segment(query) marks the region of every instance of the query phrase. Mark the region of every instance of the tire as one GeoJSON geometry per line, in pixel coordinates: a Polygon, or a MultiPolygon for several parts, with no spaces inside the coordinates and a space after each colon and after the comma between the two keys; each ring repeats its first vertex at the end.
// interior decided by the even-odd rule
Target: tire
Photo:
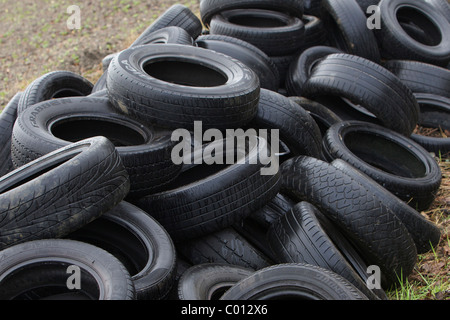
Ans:
{"type": "Polygon", "coordinates": [[[392,211],[383,204],[373,191],[368,190],[342,171],[321,160],[309,157],[302,156],[292,158],[281,165],[282,183],[282,191],[295,196],[297,200],[310,202],[332,221],[354,245],[368,265],[378,265],[382,273],[381,286],[385,289],[398,282],[400,275],[407,277],[413,270],[417,257],[417,251],[413,240],[406,228],[392,211]]]}
{"type": "MultiPolygon", "coordinates": [[[[421,112],[420,115],[418,125],[429,128],[434,128],[444,132],[450,131],[450,98],[448,98],[432,94],[422,93],[424,94],[415,94],[419,104],[421,112]]],[[[447,134],[446,137],[435,137],[428,135],[423,135],[419,133],[413,133],[410,138],[428,151],[435,153],[435,156],[444,157],[450,153],[450,138],[447,134]]]]}
{"type": "Polygon", "coordinates": [[[275,65],[277,69],[280,76],[280,82],[279,86],[281,89],[286,87],[285,86],[286,79],[290,65],[295,59],[297,56],[295,53],[294,55],[280,56],[270,56],[271,59],[275,65]]]}
{"type": "Polygon", "coordinates": [[[323,21],[319,17],[312,15],[303,15],[302,20],[305,26],[304,41],[302,46],[299,52],[302,52],[307,49],[314,46],[324,46],[328,44],[327,36],[325,27],[323,21]]]}
{"type": "Polygon", "coordinates": [[[229,226],[243,219],[266,204],[273,197],[277,194],[280,187],[279,181],[280,177],[278,170],[274,175],[263,175],[260,169],[267,168],[256,161],[263,152],[267,152],[267,145],[264,139],[259,138],[255,145],[250,145],[249,150],[241,156],[236,164],[226,165],[217,165],[199,164],[183,172],[166,191],[146,196],[138,200],[136,204],[141,208],[156,218],[170,234],[175,243],[209,234],[229,226]]]}
{"type": "Polygon", "coordinates": [[[269,10],[253,9],[235,10],[223,11],[212,18],[210,28],[211,34],[219,34],[234,37],[250,43],[257,47],[269,56],[282,56],[294,54],[300,49],[304,39],[304,35],[305,27],[301,19],[293,16],[278,12],[269,10]]]}
{"type": "Polygon", "coordinates": [[[304,0],[304,15],[312,15],[318,17],[320,17],[322,13],[322,1],[320,0],[304,0]]]}
{"type": "Polygon", "coordinates": [[[169,26],[159,29],[147,34],[143,35],[130,46],[131,47],[142,45],[153,44],[178,44],[192,46],[194,45],[194,40],[190,34],[184,29],[180,27],[176,26],[169,26]]]}
{"type": "Polygon", "coordinates": [[[32,300],[36,298],[50,300],[64,300],[64,295],[71,295],[74,300],[135,300],[135,290],[129,274],[120,261],[104,250],[89,244],[77,241],[64,239],[44,239],[40,240],[30,241],[10,247],[0,252],[0,276],[2,283],[0,290],[0,300],[32,300]],[[69,290],[67,285],[72,274],[68,271],[70,266],[75,266],[79,268],[82,279],[82,284],[80,289],[69,290]]]}
{"type": "Polygon", "coordinates": [[[185,271],[180,279],[178,287],[178,294],[179,300],[195,300],[199,301],[212,300],[218,300],[229,287],[241,280],[251,275],[255,271],[238,266],[226,264],[208,263],[204,264],[196,265],[185,271]]]}
{"type": "Polygon", "coordinates": [[[239,266],[251,270],[258,270],[273,264],[273,261],[252,244],[232,227],[228,227],[216,232],[178,244],[177,247],[181,256],[194,265],[198,265],[206,263],[219,263],[239,266]]]}
{"type": "Polygon", "coordinates": [[[87,96],[92,92],[93,84],[82,76],[69,71],[52,71],[54,72],[47,73],[36,79],[26,87],[19,101],[18,110],[18,114],[19,114],[32,105],[45,101],[57,98],[80,96],[87,96]]]}
{"type": "Polygon", "coordinates": [[[408,230],[415,243],[418,254],[422,254],[430,251],[438,246],[440,240],[441,234],[439,227],[432,222],[423,217],[423,216],[377,183],[371,178],[355,168],[348,163],[340,159],[336,159],[330,163],[337,168],[343,171],[368,189],[372,190],[382,200],[383,204],[390,208],[402,222],[408,230]]]}
{"type": "Polygon", "coordinates": [[[219,35],[205,35],[197,38],[195,43],[200,47],[222,53],[240,61],[255,72],[259,78],[261,87],[269,90],[276,91],[278,90],[280,82],[278,70],[272,60],[262,51],[249,43],[236,38],[219,35]]]}
{"type": "Polygon", "coordinates": [[[271,266],[255,272],[250,276],[240,281],[227,290],[220,300],[279,300],[283,299],[322,300],[367,300],[367,297],[342,277],[326,269],[310,265],[295,263],[290,264],[280,264],[271,266]]]}
{"type": "Polygon", "coordinates": [[[130,273],[136,292],[136,300],[157,300],[162,299],[167,295],[173,284],[175,276],[176,258],[175,247],[170,237],[156,220],[132,204],[123,201],[115,207],[87,225],[70,234],[66,238],[92,244],[105,250],[117,257],[130,273]]]}
{"type": "Polygon", "coordinates": [[[207,26],[209,26],[212,18],[216,15],[224,11],[236,9],[262,9],[278,11],[300,18],[303,16],[304,7],[303,6],[303,0],[253,0],[246,0],[237,2],[233,0],[200,0],[200,12],[203,23],[207,26]]]}
{"type": "Polygon", "coordinates": [[[136,40],[132,43],[130,47],[133,47],[141,44],[147,41],[146,38],[152,33],[159,30],[167,27],[174,26],[184,29],[192,38],[192,39],[196,39],[201,33],[203,28],[202,24],[200,20],[189,8],[184,5],[180,4],[175,4],[169,8],[162,14],[149,26],[144,30],[136,40]]]}
{"type": "Polygon", "coordinates": [[[123,50],[112,62],[108,71],[107,86],[110,100],[117,109],[124,113],[148,123],[173,129],[183,128],[191,130],[194,126],[194,121],[202,121],[204,127],[221,129],[240,128],[251,120],[256,114],[260,90],[259,80],[256,74],[241,62],[219,53],[195,47],[176,45],[163,45],[151,44],[123,50]],[[149,69],[140,65],[157,65],[149,69]],[[195,77],[200,73],[202,77],[195,77]]]}
{"type": "Polygon", "coordinates": [[[305,50],[296,58],[293,61],[290,65],[285,82],[287,91],[289,96],[302,96],[303,87],[309,78],[315,66],[328,55],[333,54],[342,53],[341,50],[333,47],[323,46],[315,46],[305,50]]]}
{"type": "Polygon", "coordinates": [[[355,0],[349,0],[345,1],[337,0],[324,0],[322,4],[323,8],[323,12],[321,17],[325,27],[329,32],[327,33],[330,46],[335,47],[344,52],[363,57],[376,63],[380,63],[380,55],[376,37],[372,30],[367,27],[367,20],[366,15],[355,0]]]}
{"type": "Polygon", "coordinates": [[[267,234],[268,243],[273,253],[278,259],[274,260],[278,263],[301,263],[318,266],[336,273],[345,278],[369,298],[372,299],[377,299],[374,293],[369,289],[365,283],[331,240],[322,227],[317,217],[317,208],[307,202],[302,201],[296,205],[284,215],[279,218],[270,228],[267,234]]]}
{"type": "Polygon", "coordinates": [[[446,66],[450,60],[450,25],[447,20],[441,12],[430,4],[425,1],[403,0],[382,0],[379,4],[381,23],[380,28],[375,33],[379,41],[381,55],[386,59],[414,60],[441,66],[446,66]],[[422,43],[413,38],[401,27],[400,22],[407,23],[410,21],[426,32],[428,41],[427,43],[422,43]]]}
{"type": "Polygon", "coordinates": [[[74,143],[43,156],[15,170],[0,178],[0,199],[2,204],[0,208],[0,227],[2,231],[0,238],[0,250],[18,243],[45,238],[56,238],[65,236],[102,215],[123,200],[129,190],[129,177],[112,143],[102,136],[74,143]]]}
{"type": "MultiPolygon", "coordinates": [[[[179,27],[175,26],[168,26],[143,35],[130,46],[136,46],[148,44],[176,44],[187,45],[194,46],[194,41],[187,31],[179,27]]],[[[103,74],[95,84],[92,92],[94,93],[101,90],[106,89],[107,71],[112,60],[112,59],[119,54],[116,52],[105,57],[102,61],[103,74]]]]}
{"type": "Polygon", "coordinates": [[[317,124],[320,130],[322,137],[326,134],[326,132],[330,127],[336,123],[343,121],[340,117],[328,108],[321,104],[303,97],[290,96],[289,99],[301,106],[305,110],[310,113],[311,116],[317,124]]]}
{"type": "Polygon", "coordinates": [[[383,65],[399,78],[404,84],[410,88],[413,93],[427,93],[439,95],[445,97],[450,98],[450,70],[430,64],[418,61],[396,60],[389,60],[383,65]]]}
{"type": "Polygon", "coordinates": [[[290,152],[290,156],[301,155],[308,155],[314,157],[319,157],[321,150],[321,143],[322,137],[319,128],[313,119],[307,111],[284,96],[273,91],[262,89],[261,91],[257,115],[250,124],[249,127],[257,129],[278,129],[280,138],[288,147],[290,152]]]}
{"type": "Polygon", "coordinates": [[[12,130],[17,117],[17,109],[20,98],[23,93],[21,90],[20,92],[16,93],[1,112],[0,115],[0,177],[13,170],[14,168],[11,158],[11,142],[12,130]]]}
{"type": "Polygon", "coordinates": [[[448,21],[450,24],[450,4],[445,0],[426,0],[426,2],[430,3],[430,4],[438,9],[438,11],[441,11],[448,21]]]}
{"type": "Polygon", "coordinates": [[[346,121],[332,126],[328,131],[323,140],[323,152],[327,161],[331,162],[336,159],[341,159],[347,162],[373,179],[396,196],[418,211],[427,210],[433,202],[441,183],[442,174],[439,166],[433,157],[424,149],[409,138],[377,125],[355,121],[346,121]]]}
{"type": "Polygon", "coordinates": [[[317,64],[308,80],[303,87],[303,96],[321,103],[320,97],[338,97],[348,100],[355,105],[359,105],[374,115],[384,127],[400,133],[406,136],[410,136],[417,124],[419,112],[419,106],[411,90],[394,75],[385,68],[366,59],[352,55],[344,54],[331,54],[317,64]],[[329,74],[336,74],[332,79],[329,74]],[[391,101],[387,105],[386,101],[391,101]],[[358,82],[353,81],[357,78],[358,82]]]}
{"type": "Polygon", "coordinates": [[[171,158],[171,152],[176,142],[171,142],[171,136],[169,132],[148,126],[121,114],[116,111],[107,98],[75,97],[73,98],[63,98],[36,104],[20,114],[13,129],[12,156],[14,165],[18,167],[45,154],[79,140],[96,136],[105,136],[115,145],[121,159],[130,177],[130,191],[126,197],[131,198],[138,198],[163,189],[165,185],[176,178],[181,170],[181,166],[175,165],[171,158]]]}

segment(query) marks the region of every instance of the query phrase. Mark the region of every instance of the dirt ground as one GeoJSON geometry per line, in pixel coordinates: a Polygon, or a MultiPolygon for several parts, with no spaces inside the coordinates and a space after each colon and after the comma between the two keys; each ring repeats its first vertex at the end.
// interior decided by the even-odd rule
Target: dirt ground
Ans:
{"type": "Polygon", "coordinates": [[[161,0],[142,1],[138,0],[112,0],[108,1],[90,0],[79,1],[69,0],[0,0],[0,111],[17,92],[25,89],[28,84],[36,78],[48,72],[58,70],[68,70],[82,75],[92,82],[96,81],[101,74],[101,59],[109,54],[123,49],[133,42],[141,32],[163,12],[172,5],[178,3],[185,5],[197,14],[199,10],[199,1],[161,0]],[[81,28],[70,30],[66,25],[73,12],[67,12],[68,7],[75,4],[80,8],[81,28]]]}
{"type": "MultiPolygon", "coordinates": [[[[187,6],[199,16],[199,0],[145,0],[112,0],[108,1],[90,0],[79,1],[69,0],[0,0],[0,111],[17,92],[24,90],[31,81],[48,72],[58,70],[69,70],[82,75],[95,84],[102,73],[101,60],[107,55],[124,49],[130,45],[148,25],[173,4],[180,3],[187,6]],[[66,9],[72,5],[78,5],[80,9],[81,26],[79,30],[69,30],[66,23],[70,16],[66,9]]],[[[450,210],[450,158],[445,158],[440,160],[444,179],[436,202],[430,210],[422,213],[443,228],[441,245],[429,254],[420,255],[416,270],[407,281],[410,288],[402,288],[401,295],[397,292],[391,293],[391,299],[450,299],[450,210]],[[421,292],[407,297],[408,290],[421,292]]]]}

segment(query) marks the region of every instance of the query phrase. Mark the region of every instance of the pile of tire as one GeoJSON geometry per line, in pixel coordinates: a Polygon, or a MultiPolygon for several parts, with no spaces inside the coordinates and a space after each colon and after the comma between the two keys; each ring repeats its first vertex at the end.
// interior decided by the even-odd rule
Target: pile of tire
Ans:
{"type": "Polygon", "coordinates": [[[76,73],[55,70],[38,78],[13,97],[0,116],[0,299],[187,300],[311,299],[318,300],[388,299],[385,291],[408,277],[416,264],[417,256],[438,246],[441,234],[439,227],[419,212],[432,206],[443,176],[434,155],[444,156],[449,150],[449,138],[430,138],[413,132],[418,125],[450,130],[450,36],[449,9],[447,1],[377,0],[201,0],[199,17],[182,4],[170,7],[138,37],[130,47],[102,59],[104,73],[94,85],[76,73]],[[190,164],[173,162],[173,155],[200,143],[200,152],[212,147],[213,141],[198,141],[194,127],[198,123],[213,136],[231,129],[279,130],[280,152],[275,155],[281,164],[275,174],[260,174],[268,165],[256,160],[278,141],[255,135],[257,143],[249,142],[239,156],[243,163],[228,164],[199,162],[190,164]],[[382,27],[370,30],[366,8],[376,4],[382,27]],[[172,136],[176,130],[193,138],[183,145],[172,136]]]}

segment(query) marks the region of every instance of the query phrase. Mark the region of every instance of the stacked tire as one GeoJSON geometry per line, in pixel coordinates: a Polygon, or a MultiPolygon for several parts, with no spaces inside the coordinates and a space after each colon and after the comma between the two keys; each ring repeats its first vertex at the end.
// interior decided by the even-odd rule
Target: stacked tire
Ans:
{"type": "Polygon", "coordinates": [[[409,0],[381,1],[378,5],[383,14],[383,31],[368,29],[364,1],[201,0],[199,18],[183,4],[170,7],[140,35],[130,47],[102,59],[104,72],[95,85],[78,75],[61,70],[44,75],[15,96],[0,116],[3,143],[0,152],[0,299],[184,300],[279,299],[343,300],[387,299],[386,291],[405,279],[413,271],[418,255],[439,246],[441,229],[419,213],[433,206],[443,175],[431,152],[444,154],[448,144],[419,138],[416,126],[440,126],[447,130],[450,71],[441,67],[450,61],[448,23],[432,5],[409,0]],[[442,36],[425,45],[440,48],[432,55],[413,48],[425,46],[418,34],[431,32],[438,28],[442,36]],[[247,139],[243,148],[227,145],[238,131],[247,139]],[[375,265],[379,270],[374,284],[371,271],[375,265]],[[403,8],[397,17],[390,12],[399,6],[403,8]],[[81,272],[82,284],[77,283],[76,272],[81,272]],[[276,136],[259,133],[276,132],[276,136]]]}

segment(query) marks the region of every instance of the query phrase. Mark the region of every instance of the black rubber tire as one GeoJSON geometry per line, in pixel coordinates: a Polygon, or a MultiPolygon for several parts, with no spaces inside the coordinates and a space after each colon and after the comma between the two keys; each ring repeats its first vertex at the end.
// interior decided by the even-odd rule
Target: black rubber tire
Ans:
{"type": "Polygon", "coordinates": [[[279,87],[280,81],[278,70],[273,61],[262,51],[258,48],[247,42],[236,38],[220,35],[209,35],[198,36],[195,42],[199,47],[219,52],[234,58],[240,61],[255,72],[259,78],[261,87],[273,91],[277,91],[279,87]]]}
{"type": "Polygon", "coordinates": [[[92,244],[109,252],[119,259],[127,269],[131,276],[136,292],[136,300],[160,300],[166,297],[174,283],[176,267],[176,254],[174,245],[170,237],[157,221],[140,209],[129,203],[123,201],[97,219],[70,234],[66,238],[92,244]]]}
{"type": "Polygon", "coordinates": [[[288,72],[290,65],[294,60],[297,56],[297,54],[293,54],[295,55],[279,56],[270,56],[271,59],[277,68],[278,72],[280,76],[280,83],[279,85],[280,89],[285,88],[285,83],[288,72]]]}
{"type": "Polygon", "coordinates": [[[0,252],[0,276],[2,283],[0,290],[0,300],[32,300],[36,299],[56,300],[135,300],[135,292],[133,283],[128,272],[118,259],[104,250],[92,245],[77,241],[65,239],[45,239],[41,240],[30,241],[10,247],[0,252]],[[76,266],[80,268],[80,274],[83,278],[81,288],[73,291],[67,288],[67,282],[70,275],[67,271],[69,266],[76,266]],[[65,299],[64,295],[71,295],[71,297],[65,299]]]}
{"type": "Polygon", "coordinates": [[[426,0],[426,1],[435,7],[445,16],[449,23],[450,23],[450,5],[447,0],[426,0]]]}
{"type": "Polygon", "coordinates": [[[219,34],[234,37],[248,42],[257,47],[269,56],[281,56],[294,54],[300,49],[304,39],[305,26],[302,20],[296,17],[275,11],[258,9],[248,9],[244,10],[235,10],[223,11],[212,18],[210,28],[211,34],[219,34]]]}
{"type": "Polygon", "coordinates": [[[433,157],[422,147],[409,138],[377,125],[358,121],[345,121],[332,126],[324,137],[323,142],[323,153],[327,161],[331,162],[336,159],[342,159],[369,176],[392,193],[418,211],[427,210],[433,202],[440,187],[442,175],[439,165],[433,157]]]}
{"type": "Polygon", "coordinates": [[[379,41],[380,51],[383,58],[388,59],[414,60],[446,67],[450,60],[450,25],[446,18],[441,11],[425,1],[405,0],[381,0],[379,4],[381,27],[374,31],[379,41]],[[400,25],[400,21],[404,23],[411,21],[427,33],[428,43],[421,43],[410,36],[400,25]]]}
{"type": "Polygon", "coordinates": [[[130,47],[149,44],[176,44],[187,45],[194,46],[194,40],[192,36],[184,29],[178,26],[166,26],[168,27],[161,28],[147,34],[141,35],[130,47]]]}
{"type": "Polygon", "coordinates": [[[290,65],[287,75],[285,83],[286,88],[289,96],[302,96],[303,92],[303,88],[305,84],[309,78],[315,66],[328,55],[333,54],[342,53],[341,50],[333,47],[325,46],[314,46],[303,51],[299,56],[294,59],[290,65]]]}
{"type": "Polygon", "coordinates": [[[258,138],[258,142],[251,146],[242,157],[242,164],[237,163],[229,165],[209,165],[205,164],[197,165],[192,168],[181,173],[180,177],[163,192],[152,194],[137,200],[136,204],[157,219],[170,234],[175,243],[215,232],[231,225],[245,218],[253,212],[263,206],[278,193],[280,186],[280,174],[278,170],[272,175],[263,175],[261,170],[268,167],[256,161],[263,152],[267,152],[267,144],[264,139],[258,138]]]}
{"type": "Polygon", "coordinates": [[[259,99],[260,87],[258,76],[250,69],[241,62],[223,54],[202,48],[169,44],[165,45],[151,44],[123,50],[112,62],[108,70],[107,86],[110,100],[118,110],[142,121],[163,127],[192,129],[195,121],[202,121],[203,127],[222,129],[241,128],[255,116],[259,99]],[[151,72],[155,77],[149,75],[142,66],[151,65],[156,65],[151,72]]]}
{"type": "Polygon", "coordinates": [[[21,90],[20,92],[16,93],[1,112],[0,115],[0,177],[13,170],[14,168],[11,158],[11,139],[13,127],[17,117],[17,109],[20,98],[23,93],[21,90]]]}
{"type": "Polygon", "coordinates": [[[294,195],[299,201],[306,201],[314,205],[330,219],[356,247],[368,265],[378,265],[383,276],[381,286],[385,289],[398,282],[400,276],[407,277],[412,271],[415,265],[417,257],[417,251],[413,240],[406,228],[394,213],[384,205],[374,192],[365,188],[350,176],[328,163],[311,157],[300,156],[292,158],[281,165],[282,183],[282,191],[294,195]]]}
{"type": "MultiPolygon", "coordinates": [[[[419,118],[418,125],[426,127],[438,129],[440,131],[450,131],[450,98],[448,98],[433,94],[422,93],[422,94],[415,94],[417,100],[418,100],[421,112],[419,118]]],[[[450,137],[438,137],[426,136],[415,133],[413,133],[410,138],[417,143],[424,147],[427,151],[435,153],[436,156],[441,157],[445,157],[450,156],[450,137]]]]}
{"type": "Polygon", "coordinates": [[[350,282],[370,299],[377,299],[376,295],[369,289],[365,283],[335,245],[322,227],[317,217],[316,217],[318,209],[310,203],[302,201],[297,204],[272,224],[267,234],[268,243],[273,253],[277,258],[275,263],[301,263],[313,265],[327,269],[338,274],[350,282]]]}
{"type": "Polygon", "coordinates": [[[361,57],[347,54],[331,54],[317,64],[308,80],[303,87],[303,96],[319,102],[318,97],[338,97],[347,99],[356,105],[360,105],[373,114],[383,126],[410,137],[417,124],[419,113],[419,106],[411,90],[389,71],[381,66],[361,57]],[[335,74],[331,79],[330,74],[335,74]],[[391,101],[387,105],[386,101],[391,101]]]}
{"type": "Polygon", "coordinates": [[[293,299],[310,300],[367,300],[368,298],[346,280],[340,276],[328,270],[316,266],[297,263],[290,264],[279,264],[271,266],[255,272],[250,276],[240,281],[226,291],[220,300],[289,300],[293,299]]]}
{"type": "Polygon", "coordinates": [[[294,16],[300,18],[303,16],[304,9],[303,4],[303,0],[244,0],[239,2],[232,0],[200,0],[200,7],[201,19],[206,26],[208,27],[213,16],[227,10],[238,9],[265,9],[283,12],[294,16]]]}
{"type": "Polygon", "coordinates": [[[398,60],[388,60],[383,66],[389,70],[394,74],[407,86],[415,93],[427,93],[440,95],[444,97],[450,98],[450,70],[434,65],[418,61],[398,60]]]}
{"type": "Polygon", "coordinates": [[[301,52],[311,47],[316,46],[323,46],[328,44],[327,33],[323,21],[319,17],[311,15],[303,15],[302,20],[305,26],[304,39],[303,43],[299,52],[301,52]]]}
{"type": "Polygon", "coordinates": [[[43,102],[30,107],[19,115],[13,129],[12,156],[13,164],[18,167],[45,154],[79,140],[95,136],[104,136],[113,142],[130,177],[130,191],[126,197],[130,198],[138,198],[163,189],[165,185],[176,178],[181,170],[181,166],[175,165],[171,158],[171,151],[175,144],[171,139],[171,132],[145,125],[117,112],[107,98],[75,97],[73,98],[61,98],[56,100],[43,102]]]}
{"type": "Polygon", "coordinates": [[[201,301],[210,300],[218,300],[226,290],[239,281],[253,274],[254,270],[234,265],[214,263],[206,263],[193,266],[184,272],[178,284],[178,296],[179,300],[201,301]]]}
{"type": "Polygon", "coordinates": [[[86,96],[91,93],[94,85],[89,81],[80,75],[77,74],[70,71],[59,71],[59,70],[44,74],[29,84],[24,91],[19,101],[18,110],[18,114],[19,114],[32,105],[45,101],[57,98],[80,96],[86,96]]]}
{"type": "MultiPolygon", "coordinates": [[[[168,26],[143,35],[139,39],[139,41],[135,41],[131,46],[136,46],[148,44],[174,44],[187,45],[194,46],[194,39],[190,36],[188,32],[180,27],[174,26],[168,26]]],[[[116,52],[105,57],[102,61],[103,72],[102,76],[98,79],[93,88],[92,93],[100,91],[106,88],[107,71],[112,60],[114,58],[119,54],[116,52]]]]}
{"type": "Polygon", "coordinates": [[[430,251],[438,246],[440,240],[441,234],[440,228],[434,223],[427,219],[419,213],[376,182],[371,178],[355,168],[345,161],[337,159],[330,163],[337,168],[343,171],[368,189],[372,190],[381,199],[383,204],[391,209],[403,223],[414,240],[418,254],[422,254],[430,251]]]}
{"type": "Polygon", "coordinates": [[[55,238],[64,236],[97,218],[123,200],[129,190],[129,178],[117,152],[111,142],[102,136],[71,144],[41,157],[11,172],[0,178],[0,227],[2,231],[0,238],[0,250],[18,243],[45,238],[55,238]]]}
{"type": "Polygon", "coordinates": [[[197,265],[207,263],[224,263],[243,267],[252,270],[258,270],[274,264],[272,260],[251,243],[242,235],[238,233],[233,227],[227,227],[216,232],[178,244],[177,247],[179,254],[192,264],[197,265]]]}
{"type": "Polygon", "coordinates": [[[289,156],[302,155],[308,155],[314,157],[320,157],[322,136],[319,128],[314,120],[307,111],[286,97],[278,93],[269,90],[261,89],[258,111],[255,117],[249,125],[249,127],[257,129],[278,129],[280,138],[288,147],[290,152],[289,156]]]}
{"type": "Polygon", "coordinates": [[[191,39],[196,39],[201,33],[203,28],[202,24],[200,20],[187,6],[180,4],[175,4],[169,8],[163,13],[143,31],[137,39],[132,43],[130,47],[133,47],[137,45],[141,44],[146,41],[145,39],[152,33],[158,30],[162,29],[166,27],[175,26],[183,29],[193,38],[191,39]]]}
{"type": "Polygon", "coordinates": [[[311,116],[317,124],[320,130],[322,137],[326,134],[326,132],[330,127],[336,123],[343,121],[340,117],[328,108],[323,105],[319,103],[303,97],[292,96],[288,98],[293,101],[299,105],[308,112],[309,112],[311,116]]]}
{"type": "Polygon", "coordinates": [[[303,0],[304,2],[304,15],[312,15],[320,18],[320,17],[322,13],[322,1],[320,0],[303,0]]]}
{"type": "Polygon", "coordinates": [[[329,45],[340,49],[341,51],[362,57],[379,64],[381,58],[376,38],[373,31],[367,27],[367,20],[365,12],[361,8],[355,0],[349,0],[345,1],[339,0],[326,0],[322,1],[323,11],[321,18],[327,31],[329,45]]]}

